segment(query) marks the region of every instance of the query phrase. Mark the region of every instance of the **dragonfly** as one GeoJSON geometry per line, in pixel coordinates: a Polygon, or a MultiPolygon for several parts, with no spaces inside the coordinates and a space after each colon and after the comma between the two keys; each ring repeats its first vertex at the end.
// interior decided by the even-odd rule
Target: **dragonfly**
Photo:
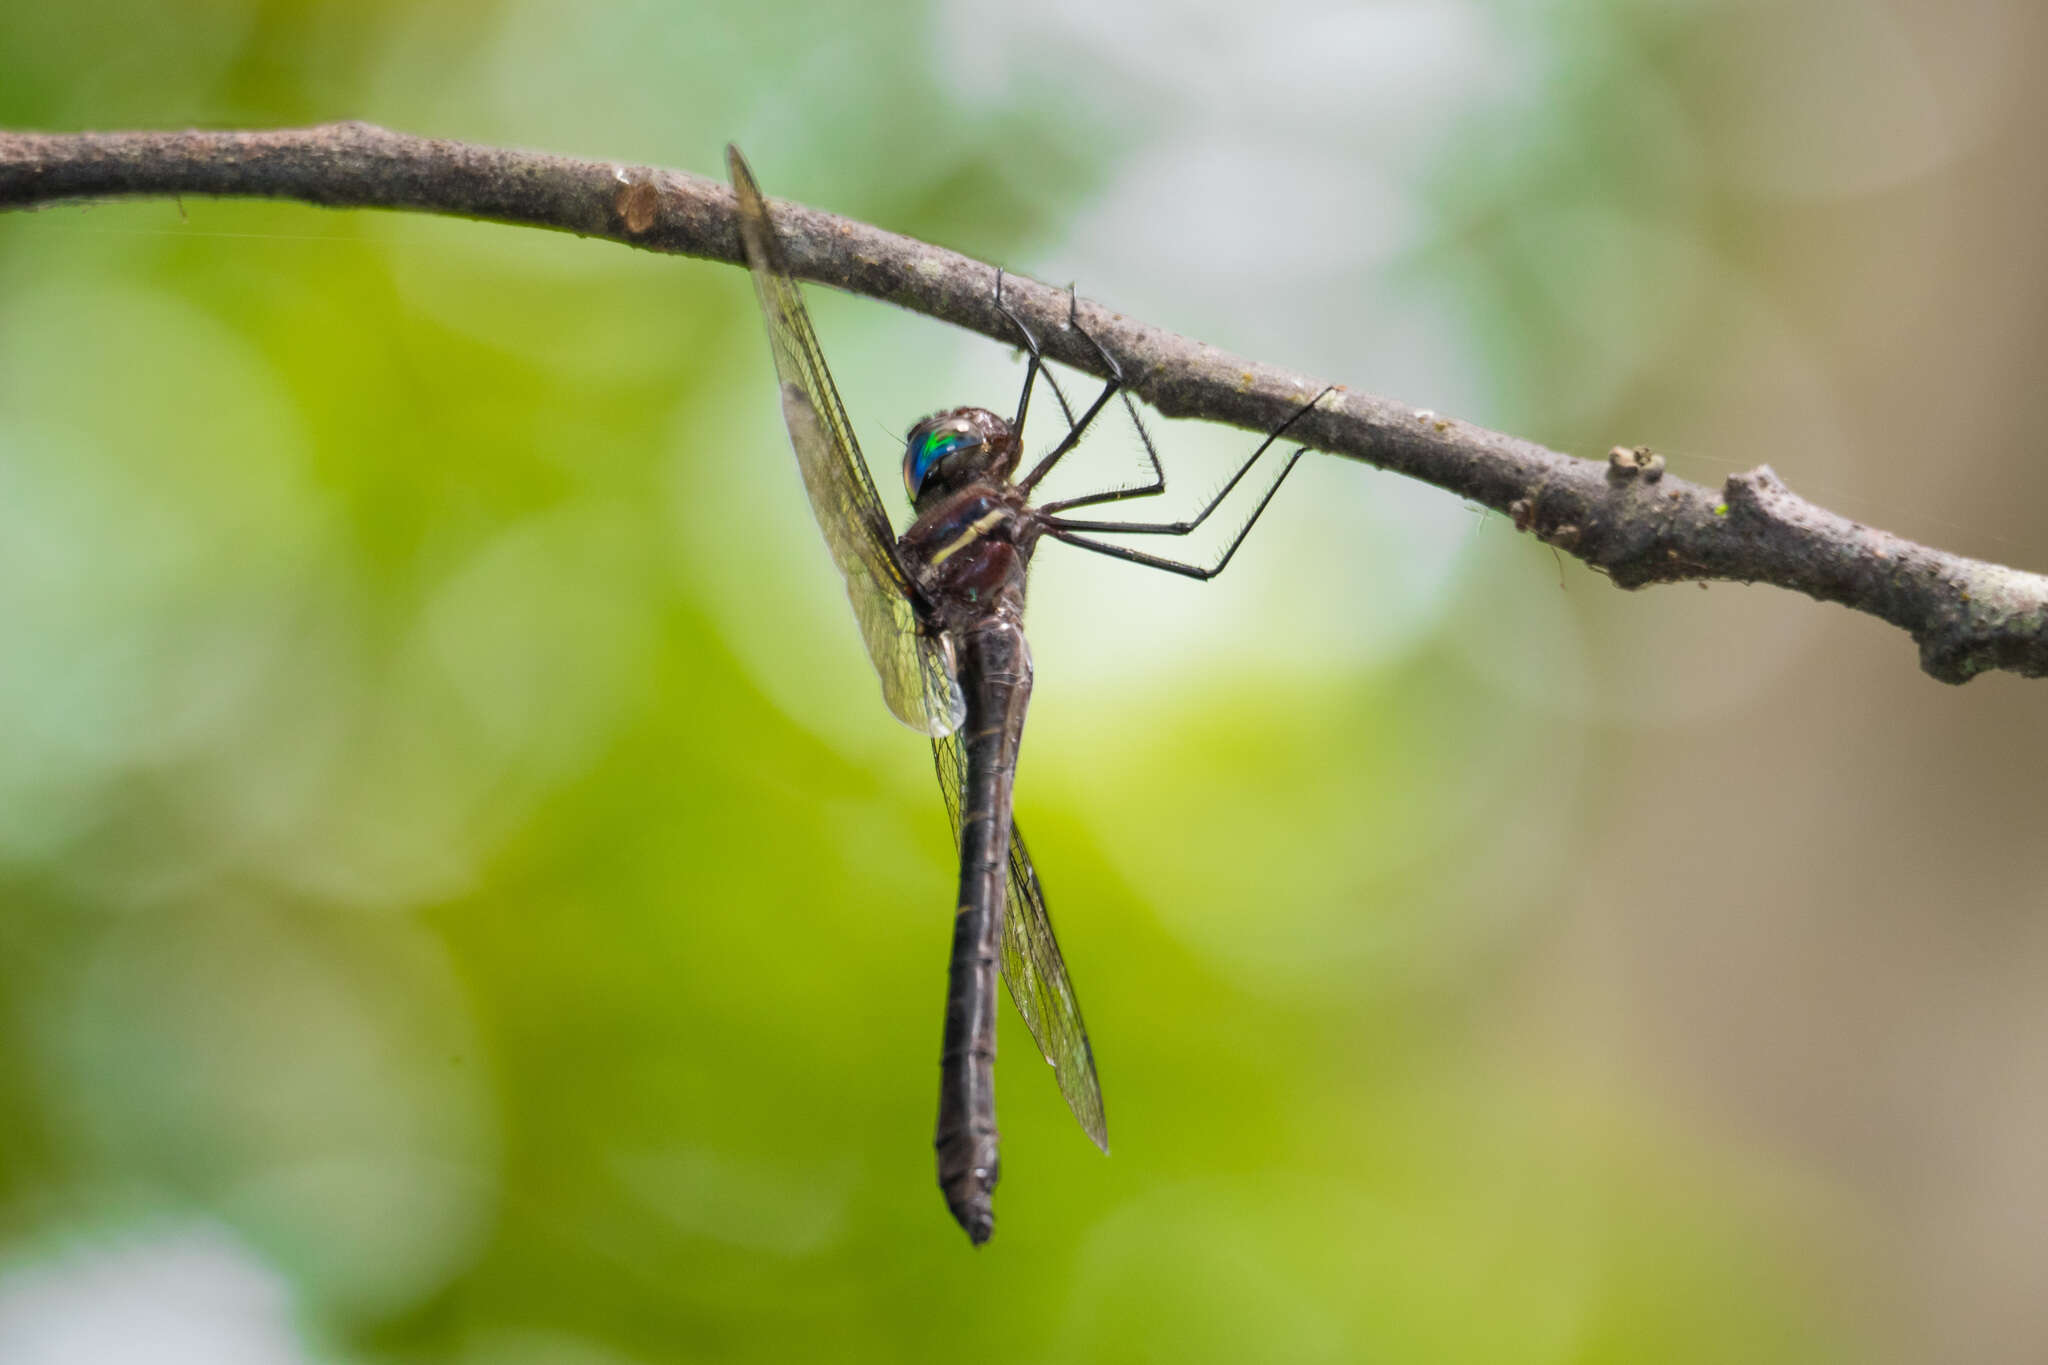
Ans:
{"type": "Polygon", "coordinates": [[[764,315],[788,431],[812,510],[844,584],[890,712],[932,742],[938,782],[953,826],[959,870],[941,1054],[941,1089],[935,1140],[938,1182],[953,1217],[977,1247],[992,1235],[1000,1150],[994,1100],[996,969],[1083,1132],[1106,1154],[1109,1140],[1094,1055],[1034,865],[1011,809],[1016,764],[1034,675],[1023,625],[1027,568],[1041,538],[1204,581],[1222,571],[1306,449],[1295,449],[1217,562],[1201,566],[1095,539],[1105,532],[1187,536],[1206,521],[1286,430],[1331,391],[1326,389],[1275,429],[1196,515],[1179,522],[1150,523],[1074,518],[1070,511],[1165,492],[1165,470],[1131,402],[1120,363],[1079,323],[1071,290],[1066,325],[1090,347],[1109,379],[1078,418],[1046,365],[1038,339],[1004,299],[998,270],[994,302],[1016,333],[1027,361],[1022,391],[1011,417],[980,407],[956,407],[929,415],[908,429],[901,468],[915,519],[899,539],[894,533],[833,382],[768,204],[737,148],[726,149],[743,250],[764,315]],[[1032,494],[1120,393],[1138,429],[1152,470],[1149,482],[1033,504],[1032,494]],[[1020,477],[1023,435],[1035,381],[1043,374],[1057,395],[1068,430],[1020,477]]]}

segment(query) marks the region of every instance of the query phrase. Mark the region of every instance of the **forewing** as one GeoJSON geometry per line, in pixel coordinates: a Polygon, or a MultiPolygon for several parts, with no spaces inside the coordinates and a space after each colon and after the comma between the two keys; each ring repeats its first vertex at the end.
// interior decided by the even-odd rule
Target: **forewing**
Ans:
{"type": "Polygon", "coordinates": [[[908,726],[932,737],[952,733],[964,719],[964,704],[955,676],[950,643],[922,608],[922,597],[895,554],[893,533],[825,364],[811,321],[772,225],[765,200],[738,151],[728,147],[728,162],[737,202],[740,237],[765,318],[780,384],[784,415],[812,509],[845,583],[858,623],[891,711],[908,726]]]}
{"type": "MultiPolygon", "coordinates": [[[[1013,816],[1008,855],[1007,893],[1001,945],[1001,970],[1010,995],[1045,1060],[1053,1067],[1060,1090],[1086,1134],[1106,1153],[1108,1149],[1105,1114],[1090,1043],[1031,859],[1013,816]]],[[[965,748],[954,734],[934,740],[935,766],[957,845],[966,768],[965,748]]]]}

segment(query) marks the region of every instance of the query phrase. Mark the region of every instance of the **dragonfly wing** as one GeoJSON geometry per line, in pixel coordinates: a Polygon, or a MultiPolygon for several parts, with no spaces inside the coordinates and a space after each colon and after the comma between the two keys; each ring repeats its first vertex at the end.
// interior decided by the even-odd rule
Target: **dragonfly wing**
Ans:
{"type": "Polygon", "coordinates": [[[952,733],[964,718],[964,702],[956,680],[950,641],[934,623],[921,594],[896,556],[893,533],[828,370],[805,305],[769,216],[766,202],[737,149],[728,147],[728,162],[737,202],[740,237],[765,318],[781,390],[784,415],[812,509],[844,581],[867,649],[892,712],[909,727],[932,737],[952,733]]]}
{"type": "MultiPolygon", "coordinates": [[[[1059,1089],[1085,1133],[1106,1153],[1108,1149],[1105,1114],[1092,1052],[1075,993],[1049,917],[1041,887],[1024,842],[1013,818],[1008,860],[1007,893],[1001,943],[1001,969],[1009,994],[1045,1060],[1053,1067],[1059,1089]]],[[[965,748],[954,734],[934,740],[935,766],[957,844],[966,767],[965,748]]]]}

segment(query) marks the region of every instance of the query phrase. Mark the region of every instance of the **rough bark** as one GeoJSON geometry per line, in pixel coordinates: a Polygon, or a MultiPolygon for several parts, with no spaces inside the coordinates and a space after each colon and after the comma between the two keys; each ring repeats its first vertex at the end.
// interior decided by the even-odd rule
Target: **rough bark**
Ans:
{"type": "MultiPolygon", "coordinates": [[[[1411,476],[1511,517],[1516,526],[1596,568],[1621,587],[1713,579],[1772,584],[1872,614],[1910,633],[1930,676],[1956,684],[1993,668],[2033,677],[2048,675],[2048,577],[1946,553],[1850,521],[1796,496],[1766,467],[1731,476],[1718,490],[1664,475],[1662,458],[1642,449],[1617,449],[1604,460],[1583,460],[1451,418],[1341,387],[1290,429],[1290,439],[1411,476]]],[[[193,195],[290,199],[328,207],[418,210],[572,232],[641,248],[739,263],[733,199],[725,184],[687,173],[415,137],[356,122],[286,131],[44,134],[0,132],[0,209],[115,197],[193,195]]],[[[1015,340],[993,297],[994,266],[864,224],[777,200],[775,216],[795,273],[807,279],[893,303],[1008,343],[1015,340]]],[[[1236,356],[1078,300],[1078,317],[1121,364],[1136,394],[1164,414],[1271,431],[1326,382],[1236,356]]],[[[1068,293],[1012,275],[1004,299],[1034,327],[1052,358],[1099,376],[1102,362],[1066,325],[1068,293]]]]}

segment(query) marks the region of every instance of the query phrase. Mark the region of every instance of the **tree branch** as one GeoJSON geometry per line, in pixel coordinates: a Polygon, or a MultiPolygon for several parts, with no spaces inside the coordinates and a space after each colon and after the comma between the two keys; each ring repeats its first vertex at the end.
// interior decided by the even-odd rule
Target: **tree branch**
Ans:
{"type": "MultiPolygon", "coordinates": [[[[1580,459],[1457,420],[1341,388],[1289,430],[1305,444],[1412,476],[1494,510],[1629,589],[1662,582],[1717,579],[1774,584],[1869,613],[1906,630],[1919,645],[1923,669],[1952,684],[1993,669],[2048,676],[2048,578],[1939,551],[1852,522],[1795,496],[1766,466],[1730,477],[1718,491],[1664,475],[1661,456],[1618,448],[1605,462],[1580,459]]],[[[357,122],[281,131],[76,134],[0,133],[0,210],[92,198],[189,194],[290,199],[330,207],[416,210],[566,231],[658,251],[739,263],[732,195],[725,184],[685,173],[413,137],[357,122]]],[[[804,278],[906,307],[1009,344],[1015,339],[993,302],[991,265],[847,219],[777,200],[775,216],[794,270],[804,278]]],[[[1134,391],[1162,413],[1270,432],[1324,382],[1235,356],[1081,301],[1080,318],[1122,365],[1134,391]]],[[[1067,293],[1018,277],[1006,277],[1005,298],[1039,333],[1051,358],[1101,376],[1100,359],[1066,327],[1067,293]]]]}

